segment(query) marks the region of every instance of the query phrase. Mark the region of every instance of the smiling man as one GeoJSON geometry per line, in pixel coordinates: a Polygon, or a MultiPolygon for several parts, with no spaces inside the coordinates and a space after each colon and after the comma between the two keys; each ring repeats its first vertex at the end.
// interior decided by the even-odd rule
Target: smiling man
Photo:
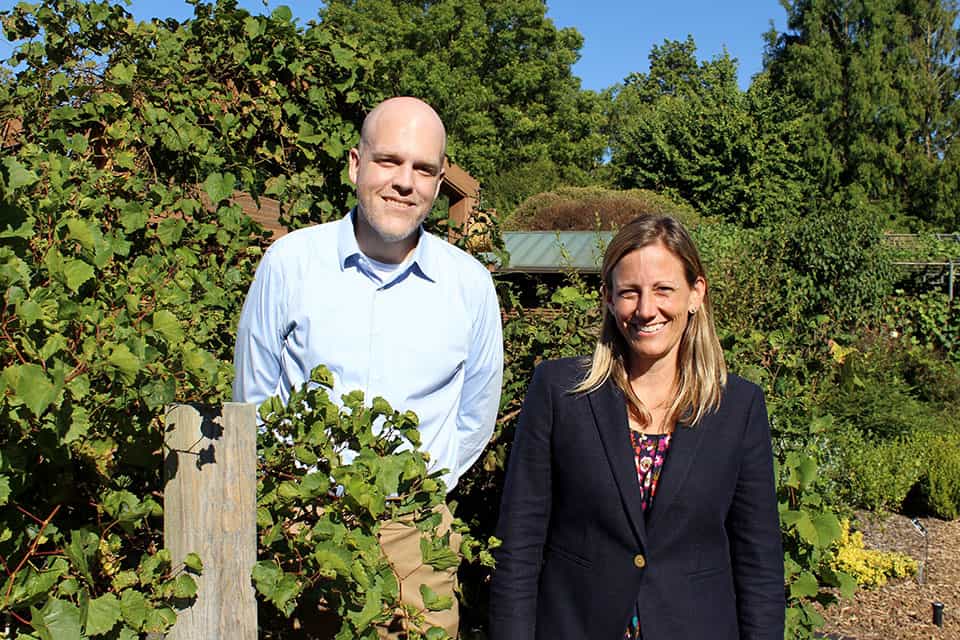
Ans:
{"type": "MultiPolygon", "coordinates": [[[[445,129],[438,115],[424,102],[407,96],[381,102],[364,120],[359,144],[349,152],[349,176],[356,186],[358,205],[341,220],[294,231],[271,245],[258,268],[242,312],[235,351],[234,400],[259,404],[275,394],[288,401],[290,389],[307,381],[313,368],[324,363],[334,375],[334,402],[349,390],[362,390],[367,401],[382,395],[396,409],[414,411],[420,419],[421,448],[430,455],[431,469],[444,469],[448,492],[479,456],[492,434],[498,409],[502,376],[502,340],[499,308],[490,273],[473,257],[421,229],[439,191],[445,158],[445,129]]],[[[422,609],[419,586],[426,583],[437,594],[453,596],[456,568],[440,572],[422,565],[417,528],[400,523],[386,523],[381,532],[381,546],[401,575],[403,600],[422,609]]],[[[428,625],[442,626],[455,638],[458,618],[456,603],[451,611],[427,612],[428,625]]],[[[442,509],[444,526],[449,526],[450,511],[442,509]]],[[[381,637],[393,637],[394,630],[383,629],[381,637]]]]}

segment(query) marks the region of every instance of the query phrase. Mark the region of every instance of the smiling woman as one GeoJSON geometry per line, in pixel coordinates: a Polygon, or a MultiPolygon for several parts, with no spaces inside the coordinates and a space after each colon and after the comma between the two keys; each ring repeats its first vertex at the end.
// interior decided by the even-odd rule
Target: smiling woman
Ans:
{"type": "Polygon", "coordinates": [[[624,226],[608,245],[603,262],[603,324],[593,357],[545,361],[536,370],[521,413],[509,462],[497,534],[502,540],[492,585],[490,621],[493,640],[598,638],[607,640],[782,639],[784,631],[783,565],[769,428],[762,392],[755,385],[726,372],[722,351],[715,333],[706,275],[691,239],[680,223],[670,217],[645,215],[624,226]]]}

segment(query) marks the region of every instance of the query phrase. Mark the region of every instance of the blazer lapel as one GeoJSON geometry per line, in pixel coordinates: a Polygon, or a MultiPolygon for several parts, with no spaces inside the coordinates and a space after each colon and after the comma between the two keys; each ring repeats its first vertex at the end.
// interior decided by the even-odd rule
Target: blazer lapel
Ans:
{"type": "Polygon", "coordinates": [[[650,508],[649,518],[656,518],[656,514],[665,512],[669,505],[681,492],[682,486],[688,477],[693,466],[693,462],[700,447],[704,430],[710,428],[711,421],[709,416],[698,425],[692,428],[679,423],[674,430],[662,472],[659,479],[657,490],[650,508]]]}
{"type": "Polygon", "coordinates": [[[611,466],[621,499],[635,533],[642,546],[646,548],[646,529],[641,510],[640,493],[636,465],[629,437],[625,400],[620,392],[612,382],[608,381],[588,396],[591,408],[604,450],[611,466]]]}

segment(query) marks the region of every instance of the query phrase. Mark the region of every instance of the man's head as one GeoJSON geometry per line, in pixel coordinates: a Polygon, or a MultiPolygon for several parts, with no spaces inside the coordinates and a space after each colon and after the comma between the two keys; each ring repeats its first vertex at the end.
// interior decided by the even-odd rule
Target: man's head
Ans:
{"type": "Polygon", "coordinates": [[[369,113],[363,123],[360,142],[349,154],[349,175],[357,187],[358,205],[355,231],[360,249],[369,257],[385,262],[396,263],[406,258],[416,246],[418,228],[429,212],[438,193],[442,177],[445,153],[445,130],[441,119],[429,105],[413,97],[397,97],[384,101],[369,113]]]}

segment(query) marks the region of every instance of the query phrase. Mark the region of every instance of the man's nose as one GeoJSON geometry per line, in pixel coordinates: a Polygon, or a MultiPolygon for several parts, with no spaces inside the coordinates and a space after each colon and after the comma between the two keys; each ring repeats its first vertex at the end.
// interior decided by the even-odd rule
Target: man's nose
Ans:
{"type": "Polygon", "coordinates": [[[397,165],[393,174],[393,187],[399,192],[405,193],[411,191],[413,187],[413,167],[407,163],[402,163],[404,164],[397,165]]]}

